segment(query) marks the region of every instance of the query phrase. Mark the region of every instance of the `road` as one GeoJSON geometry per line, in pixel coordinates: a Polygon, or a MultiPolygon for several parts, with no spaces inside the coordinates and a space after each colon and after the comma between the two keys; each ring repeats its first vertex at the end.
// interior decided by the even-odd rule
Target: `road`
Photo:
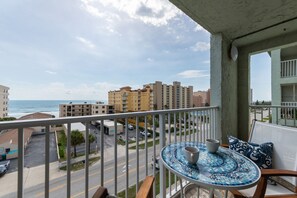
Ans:
{"type": "MultiPolygon", "coordinates": [[[[85,175],[85,170],[81,170],[71,173],[71,194],[73,198],[78,197],[84,197],[85,175]]],[[[64,176],[50,181],[50,197],[56,198],[61,197],[66,197],[67,182],[66,175],[64,176]]],[[[94,165],[90,167],[89,172],[89,195],[92,196],[98,187],[100,183],[100,161],[94,165]]],[[[114,161],[107,161],[104,166],[104,185],[113,195],[114,187],[114,161]]],[[[120,191],[126,187],[125,157],[122,157],[118,159],[117,173],[118,171],[118,191],[120,191]]],[[[129,151],[129,184],[131,185],[136,183],[136,176],[137,172],[136,165],[136,156],[135,152],[129,151]]],[[[24,190],[25,197],[44,197],[44,184],[41,184],[24,190]]],[[[140,180],[145,178],[145,150],[139,150],[139,174],[140,180]]],[[[149,175],[153,171],[150,164],[153,151],[153,148],[148,148],[148,164],[147,166],[149,175]]],[[[6,196],[10,197],[16,197],[16,193],[12,193],[6,196]]],[[[156,153],[160,153],[158,148],[156,153]]]]}

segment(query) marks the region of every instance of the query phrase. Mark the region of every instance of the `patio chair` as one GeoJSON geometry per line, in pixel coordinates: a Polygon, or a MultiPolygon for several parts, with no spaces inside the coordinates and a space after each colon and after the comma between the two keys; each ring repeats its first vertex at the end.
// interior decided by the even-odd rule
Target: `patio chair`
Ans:
{"type": "MultiPolygon", "coordinates": [[[[269,177],[274,176],[290,176],[297,177],[297,171],[284,170],[274,169],[262,169],[261,172],[261,177],[256,189],[255,194],[254,192],[253,198],[264,198],[262,197],[272,198],[281,197],[286,198],[290,198],[297,197],[297,193],[287,192],[287,189],[282,189],[282,187],[279,187],[274,190],[275,191],[273,192],[278,194],[271,195],[267,195],[265,196],[267,187],[267,182],[269,177]]],[[[233,194],[235,198],[239,198],[246,197],[239,191],[231,191],[233,194]]],[[[272,191],[272,189],[269,190],[272,191]]]]}
{"type": "MultiPolygon", "coordinates": [[[[153,196],[153,188],[154,177],[152,176],[147,176],[143,182],[138,192],[137,193],[136,198],[152,198],[153,196]]],[[[95,193],[92,198],[102,198],[111,197],[115,197],[117,196],[110,196],[109,194],[107,188],[100,186],[99,187],[95,193]]]]}
{"type": "Polygon", "coordinates": [[[263,197],[297,197],[297,146],[296,142],[297,138],[297,128],[283,126],[255,121],[253,121],[249,141],[257,144],[261,144],[265,142],[273,142],[272,169],[261,169],[261,178],[257,186],[248,189],[236,191],[231,191],[235,197],[256,197],[254,198],[263,197]],[[267,185],[268,178],[277,181],[273,183],[271,185],[269,181],[267,185]]]}

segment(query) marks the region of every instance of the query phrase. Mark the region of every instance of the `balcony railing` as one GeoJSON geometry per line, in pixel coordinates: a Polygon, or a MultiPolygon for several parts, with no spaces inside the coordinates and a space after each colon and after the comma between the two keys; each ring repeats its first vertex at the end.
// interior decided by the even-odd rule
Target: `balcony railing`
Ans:
{"type": "Polygon", "coordinates": [[[282,105],[281,106],[275,105],[250,105],[251,112],[250,118],[252,119],[256,119],[260,121],[272,123],[281,125],[290,126],[296,127],[297,123],[296,121],[297,115],[297,103],[295,102],[283,102],[281,103],[282,105]]]}
{"type": "MultiPolygon", "coordinates": [[[[125,191],[125,197],[128,197],[128,187],[135,186],[138,190],[140,182],[147,175],[157,175],[156,167],[156,163],[151,163],[151,159],[157,159],[160,149],[171,142],[184,141],[198,141],[203,142],[208,138],[221,139],[216,123],[217,119],[218,107],[207,107],[203,108],[193,108],[173,110],[165,110],[107,115],[85,116],[81,117],[61,118],[30,120],[20,120],[0,123],[0,130],[18,129],[18,169],[17,192],[12,196],[21,198],[25,196],[29,196],[32,190],[24,189],[24,129],[31,127],[45,127],[45,153],[44,176],[44,188],[40,189],[44,192],[44,197],[49,197],[53,187],[50,178],[50,126],[67,124],[67,166],[70,167],[73,160],[71,157],[71,123],[83,123],[85,126],[85,153],[84,184],[80,184],[81,191],[85,191],[79,195],[85,197],[91,196],[99,185],[107,187],[112,194],[117,194],[118,192],[125,191]],[[98,182],[94,182],[90,173],[95,167],[89,168],[89,137],[91,125],[96,121],[100,121],[100,126],[104,126],[104,120],[113,120],[115,131],[113,139],[115,145],[110,148],[105,148],[104,142],[107,137],[104,133],[104,127],[100,127],[99,140],[99,146],[100,164],[97,169],[97,173],[99,172],[98,182]],[[125,126],[132,122],[130,121],[134,119],[136,135],[135,150],[131,150],[131,144],[129,144],[128,127],[124,128],[124,133],[121,138],[125,140],[124,146],[117,145],[119,136],[117,126],[117,122],[123,122],[125,126]],[[139,141],[140,131],[140,126],[147,130],[152,129],[152,137],[145,136],[143,142],[139,141]],[[107,165],[111,169],[113,173],[107,170],[107,165]],[[120,165],[123,169],[118,169],[120,165]],[[110,157],[111,161],[106,160],[110,157]],[[130,167],[134,167],[132,171],[130,167]]],[[[167,194],[171,196],[175,192],[179,190],[177,178],[171,175],[166,179],[166,170],[161,164],[159,172],[161,178],[154,183],[154,196],[160,193],[160,197],[165,197],[167,194]],[[160,184],[158,190],[156,185],[157,182],[160,184]],[[166,186],[168,179],[170,186],[166,186]]],[[[68,198],[73,196],[73,191],[77,191],[78,189],[71,187],[72,180],[76,175],[71,175],[71,169],[67,167],[67,176],[65,178],[66,190],[59,195],[68,198]]]]}
{"type": "Polygon", "coordinates": [[[290,77],[296,77],[297,75],[297,59],[293,59],[291,60],[281,61],[281,74],[280,72],[281,78],[290,77]]]}

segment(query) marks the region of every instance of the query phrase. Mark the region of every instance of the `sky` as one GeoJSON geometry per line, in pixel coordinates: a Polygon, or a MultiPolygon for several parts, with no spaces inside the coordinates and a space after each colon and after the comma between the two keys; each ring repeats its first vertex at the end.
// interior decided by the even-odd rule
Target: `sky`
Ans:
{"type": "MultiPolygon", "coordinates": [[[[194,91],[201,90],[207,90],[210,86],[210,34],[169,2],[165,0],[131,0],[127,1],[117,0],[65,0],[61,1],[55,0],[49,1],[18,0],[14,1],[0,1],[0,62],[1,74],[0,84],[10,87],[10,100],[20,99],[63,100],[108,100],[108,91],[118,89],[124,86],[130,86],[134,89],[140,88],[145,84],[160,81],[170,85],[174,81],[180,81],[183,86],[194,85],[194,91]]],[[[259,58],[265,61],[265,57],[259,58]]]]}

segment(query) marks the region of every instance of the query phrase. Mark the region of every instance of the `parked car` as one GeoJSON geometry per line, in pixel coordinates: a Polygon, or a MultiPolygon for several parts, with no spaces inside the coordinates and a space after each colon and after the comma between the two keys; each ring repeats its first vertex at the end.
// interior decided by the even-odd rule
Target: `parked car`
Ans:
{"type": "MultiPolygon", "coordinates": [[[[137,140],[136,136],[135,136],[131,138],[132,141],[136,141],[137,140]]],[[[141,141],[142,139],[142,137],[138,137],[138,141],[141,141]]]]}
{"type": "Polygon", "coordinates": [[[4,166],[0,166],[0,176],[1,178],[4,174],[5,176],[6,171],[7,173],[7,168],[3,165],[4,166]]]}
{"type": "Polygon", "coordinates": [[[10,164],[10,160],[5,160],[7,161],[0,161],[0,166],[4,166],[8,171],[10,164]]]}
{"type": "Polygon", "coordinates": [[[158,156],[154,157],[156,158],[152,157],[152,161],[151,163],[152,169],[155,163],[155,169],[159,170],[159,163],[160,157],[158,156]]]}
{"type": "Polygon", "coordinates": [[[139,133],[143,136],[145,136],[150,137],[151,135],[151,133],[145,130],[143,131],[142,131],[139,133]]]}
{"type": "Polygon", "coordinates": [[[128,128],[129,130],[133,130],[134,129],[133,125],[129,124],[128,123],[128,128]]]}

